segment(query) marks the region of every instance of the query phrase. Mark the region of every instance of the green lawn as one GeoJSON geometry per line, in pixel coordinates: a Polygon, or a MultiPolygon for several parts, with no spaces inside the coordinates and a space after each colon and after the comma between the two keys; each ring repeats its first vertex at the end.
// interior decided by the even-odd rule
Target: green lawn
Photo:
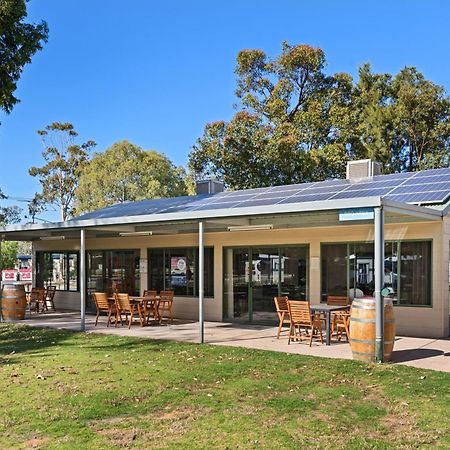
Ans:
{"type": "Polygon", "coordinates": [[[325,359],[254,350],[97,335],[2,324],[0,328],[0,448],[91,449],[128,448],[195,448],[216,449],[257,448],[324,448],[373,449],[450,448],[449,415],[450,374],[421,370],[404,366],[372,365],[350,361],[325,359]]]}

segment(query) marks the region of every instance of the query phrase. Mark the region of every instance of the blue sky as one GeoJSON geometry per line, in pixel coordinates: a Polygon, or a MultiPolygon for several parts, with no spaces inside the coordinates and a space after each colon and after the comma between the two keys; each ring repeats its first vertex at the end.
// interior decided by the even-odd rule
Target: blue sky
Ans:
{"type": "MultiPolygon", "coordinates": [[[[25,69],[16,92],[21,101],[9,116],[0,115],[1,189],[10,196],[32,197],[40,185],[28,175],[28,167],[42,164],[42,146],[35,131],[54,121],[68,121],[73,123],[82,140],[94,139],[97,143],[96,151],[104,150],[117,140],[127,139],[144,148],[162,151],[176,164],[186,164],[189,151],[207,122],[230,118],[233,114],[235,81],[234,70],[237,51],[246,48],[261,48],[271,55],[278,55],[283,39],[293,44],[305,43],[323,48],[327,58],[327,73],[344,71],[354,74],[362,63],[371,62],[375,71],[395,73],[406,65],[416,66],[428,78],[450,90],[450,40],[447,33],[450,20],[450,2],[402,0],[388,1],[307,1],[229,0],[225,1],[77,0],[33,0],[28,4],[30,21],[47,20],[50,31],[49,42],[25,69]]],[[[53,218],[51,213],[44,217],[53,218]]]]}

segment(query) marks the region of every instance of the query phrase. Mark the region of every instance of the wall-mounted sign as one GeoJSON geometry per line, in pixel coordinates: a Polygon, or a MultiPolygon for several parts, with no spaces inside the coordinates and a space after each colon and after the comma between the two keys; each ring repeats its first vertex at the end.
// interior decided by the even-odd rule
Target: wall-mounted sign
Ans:
{"type": "Polygon", "coordinates": [[[339,211],[339,221],[346,221],[365,220],[369,220],[374,219],[374,208],[352,208],[350,209],[344,209],[339,211]]]}
{"type": "Polygon", "coordinates": [[[141,258],[139,264],[139,269],[140,273],[147,273],[148,271],[148,260],[143,258],[141,258]]]}

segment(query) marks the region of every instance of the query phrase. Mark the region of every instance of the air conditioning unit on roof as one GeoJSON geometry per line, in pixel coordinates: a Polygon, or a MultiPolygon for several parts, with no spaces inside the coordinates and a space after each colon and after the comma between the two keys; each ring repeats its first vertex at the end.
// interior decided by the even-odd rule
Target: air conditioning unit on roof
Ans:
{"type": "Polygon", "coordinates": [[[374,161],[370,159],[365,159],[363,160],[348,161],[347,164],[346,174],[346,178],[350,180],[355,180],[381,175],[381,163],[374,161]]]}

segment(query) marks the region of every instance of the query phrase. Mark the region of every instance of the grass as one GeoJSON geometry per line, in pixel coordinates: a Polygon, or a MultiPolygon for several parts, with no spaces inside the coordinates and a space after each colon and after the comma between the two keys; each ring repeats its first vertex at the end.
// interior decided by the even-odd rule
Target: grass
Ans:
{"type": "Polygon", "coordinates": [[[370,365],[353,361],[325,359],[254,350],[79,333],[50,329],[37,329],[21,325],[1,324],[0,329],[0,448],[90,449],[155,448],[245,449],[249,448],[360,449],[381,449],[450,448],[449,415],[450,374],[389,365],[370,365]]]}

